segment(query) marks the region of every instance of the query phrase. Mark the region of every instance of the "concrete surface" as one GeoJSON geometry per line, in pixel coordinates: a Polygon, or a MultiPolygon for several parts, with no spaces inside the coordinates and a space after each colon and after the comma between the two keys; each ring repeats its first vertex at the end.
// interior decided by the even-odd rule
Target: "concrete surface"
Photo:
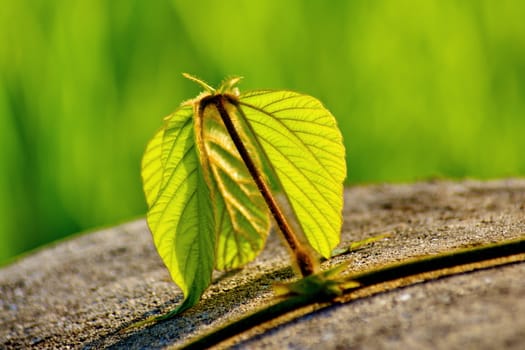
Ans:
{"type": "MultiPolygon", "coordinates": [[[[0,349],[40,348],[45,349],[93,349],[103,348],[126,349],[153,349],[176,348],[194,336],[203,334],[272,301],[271,283],[293,278],[287,255],[276,235],[272,235],[262,255],[241,271],[214,274],[214,282],[197,306],[175,319],[131,332],[118,332],[123,328],[145,317],[164,313],[176,307],[182,297],[157,256],[144,220],[81,235],[46,247],[0,270],[0,349]]],[[[273,326],[264,325],[247,332],[222,345],[242,349],[284,348],[293,349],[401,348],[408,349],[436,348],[447,349],[525,349],[525,264],[519,263],[446,278],[402,288],[343,304],[337,304],[273,326]]],[[[411,184],[358,186],[346,189],[342,242],[347,243],[389,231],[393,236],[354,253],[334,259],[326,265],[352,259],[351,270],[358,271],[411,257],[523,236],[525,232],[525,179],[509,179],[485,182],[471,181],[456,182],[440,181],[411,184]]]]}

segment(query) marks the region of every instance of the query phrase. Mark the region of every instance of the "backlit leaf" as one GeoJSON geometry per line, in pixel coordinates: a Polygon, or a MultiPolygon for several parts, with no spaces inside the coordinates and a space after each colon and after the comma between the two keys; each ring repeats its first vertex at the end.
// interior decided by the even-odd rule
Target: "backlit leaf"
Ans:
{"type": "Polygon", "coordinates": [[[339,242],[342,219],[343,193],[343,182],[346,176],[345,152],[340,131],[333,116],[318,100],[313,97],[289,91],[254,91],[240,95],[240,102],[242,110],[254,131],[276,172],[283,189],[289,200],[306,237],[313,248],[326,258],[330,257],[331,251],[339,242]]]}
{"type": "Polygon", "coordinates": [[[167,266],[173,280],[182,290],[186,298],[183,304],[179,307],[180,311],[195,304],[210,283],[214,263],[215,233],[212,202],[196,150],[192,117],[194,112],[191,107],[182,107],[166,120],[164,127],[150,142],[144,156],[142,172],[147,201],[150,207],[147,216],[148,224],[152,232],[155,245],[162,259],[167,266]]]}
{"type": "MultiPolygon", "coordinates": [[[[203,165],[210,168],[210,178],[216,223],[217,240],[216,253],[216,267],[221,270],[239,267],[254,259],[263,247],[270,228],[270,222],[267,208],[255,184],[225,127],[215,106],[207,105],[202,113],[202,125],[198,122],[199,130],[202,126],[203,152],[203,165]]],[[[248,137],[243,133],[246,146],[250,145],[248,137]]],[[[260,164],[257,157],[255,157],[256,163],[260,164]]]]}
{"type": "Polygon", "coordinates": [[[218,269],[230,269],[239,267],[253,260],[263,247],[270,228],[270,221],[267,207],[225,128],[215,107],[210,105],[199,111],[199,103],[206,94],[194,100],[184,104],[174,113],[165,119],[164,125],[148,144],[142,162],[142,174],[144,191],[149,208],[147,219],[157,249],[173,280],[182,290],[186,299],[179,309],[181,311],[197,302],[205,289],[210,284],[211,274],[214,266],[218,269]]]}

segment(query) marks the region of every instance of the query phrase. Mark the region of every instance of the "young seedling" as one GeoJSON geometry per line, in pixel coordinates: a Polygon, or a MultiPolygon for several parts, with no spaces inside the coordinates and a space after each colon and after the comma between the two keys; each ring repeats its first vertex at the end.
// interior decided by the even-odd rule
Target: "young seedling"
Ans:
{"type": "MultiPolygon", "coordinates": [[[[318,255],[328,259],[339,241],[342,221],[343,183],[346,176],[345,152],[340,131],[332,114],[316,98],[295,92],[262,90],[240,93],[236,85],[241,78],[226,79],[217,89],[185,73],[185,77],[201,85],[205,91],[193,99],[183,103],[175,112],[164,119],[164,124],[148,144],[142,162],[142,174],[144,190],[148,206],[147,221],[159,254],[170,272],[172,278],[181,289],[185,298],[182,304],[163,319],[183,311],[197,303],[205,289],[209,286],[213,269],[226,270],[240,267],[253,260],[262,249],[269,232],[271,219],[275,221],[291,254],[294,265],[305,279],[288,287],[289,294],[305,293],[338,294],[339,268],[329,273],[319,271],[318,255]],[[276,198],[276,191],[287,201],[297,225],[293,228],[276,198]]],[[[280,294],[286,294],[280,286],[280,294]]]]}
{"type": "Polygon", "coordinates": [[[354,243],[343,249],[333,250],[340,240],[343,181],[346,175],[345,153],[341,136],[333,116],[313,97],[289,91],[253,91],[240,94],[236,86],[240,78],[227,79],[217,90],[192,76],[184,75],[202,86],[206,90],[194,99],[188,101],[164,120],[164,124],[148,144],[141,164],[144,190],[149,208],[147,218],[158,251],[176,284],[182,289],[185,299],[178,308],[164,315],[150,318],[132,325],[125,330],[172,317],[197,303],[205,289],[209,286],[213,269],[226,270],[240,267],[253,260],[263,248],[273,217],[289,249],[294,264],[302,276],[297,282],[274,285],[278,301],[187,344],[186,348],[202,348],[219,342],[256,325],[307,305],[351,297],[353,292],[372,287],[371,292],[389,289],[389,281],[420,281],[525,259],[525,238],[420,258],[343,276],[346,265],[341,265],[326,271],[319,270],[319,255],[323,259],[353,251],[389,235],[383,234],[354,243]],[[276,199],[276,192],[280,192],[293,212],[287,217],[276,199]],[[290,216],[297,222],[297,228],[290,225],[290,216]]]}

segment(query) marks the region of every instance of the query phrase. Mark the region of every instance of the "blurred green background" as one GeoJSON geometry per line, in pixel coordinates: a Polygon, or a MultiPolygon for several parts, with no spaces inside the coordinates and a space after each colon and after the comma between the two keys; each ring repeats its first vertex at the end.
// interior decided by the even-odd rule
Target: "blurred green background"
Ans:
{"type": "Polygon", "coordinates": [[[488,178],[525,175],[525,39],[525,3],[521,1],[279,1],[244,1],[36,0],[9,0],[2,3],[0,23],[0,263],[21,252],[78,231],[121,222],[146,213],[138,168],[145,144],[159,126],[163,117],[173,111],[181,101],[198,95],[199,87],[181,77],[181,72],[190,72],[216,86],[225,75],[244,75],[241,89],[282,88],[297,90],[319,97],[338,119],[347,147],[349,170],[348,183],[412,181],[436,176],[488,178]]]}

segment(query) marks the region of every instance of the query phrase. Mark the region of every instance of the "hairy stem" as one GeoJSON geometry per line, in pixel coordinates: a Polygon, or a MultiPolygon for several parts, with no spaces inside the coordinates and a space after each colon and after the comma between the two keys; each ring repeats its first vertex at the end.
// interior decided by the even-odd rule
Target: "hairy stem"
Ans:
{"type": "Polygon", "coordinates": [[[211,96],[202,100],[200,109],[203,110],[206,106],[211,104],[215,106],[219,113],[227,131],[260,192],[285,239],[289,247],[293,253],[298,267],[303,277],[305,277],[317,272],[317,263],[314,256],[308,249],[304,247],[298,237],[294,232],[280,208],[268,185],[253,160],[243,142],[225,107],[226,102],[237,106],[237,100],[220,94],[211,96]]]}

